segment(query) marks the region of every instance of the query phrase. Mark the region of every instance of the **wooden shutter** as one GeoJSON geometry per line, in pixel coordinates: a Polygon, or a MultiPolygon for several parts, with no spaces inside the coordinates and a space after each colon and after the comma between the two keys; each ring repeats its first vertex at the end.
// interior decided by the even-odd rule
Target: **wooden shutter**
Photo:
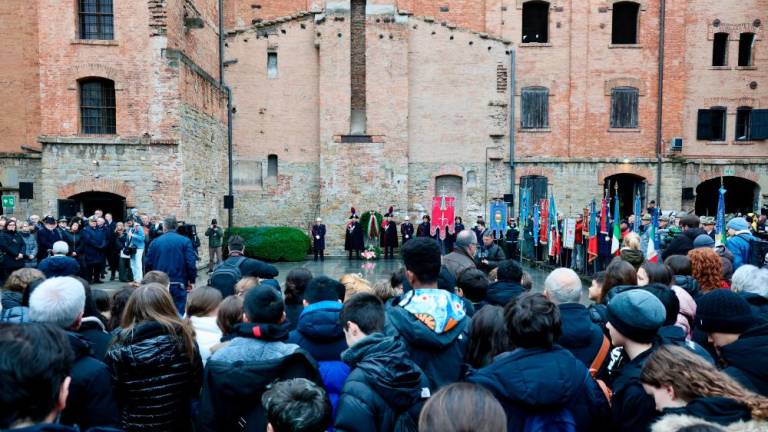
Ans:
{"type": "Polygon", "coordinates": [[[712,120],[711,111],[707,109],[698,109],[697,130],[697,140],[707,141],[712,140],[712,120]]]}
{"type": "Polygon", "coordinates": [[[751,140],[764,140],[768,139],[768,109],[756,109],[752,111],[751,126],[751,140]]]}
{"type": "Polygon", "coordinates": [[[612,94],[612,102],[610,123],[612,128],[638,128],[638,98],[639,94],[638,89],[627,87],[613,89],[612,94]]]}
{"type": "Polygon", "coordinates": [[[545,128],[549,127],[548,122],[548,89],[540,87],[524,88],[521,93],[521,128],[525,129],[534,128],[545,128]]]}

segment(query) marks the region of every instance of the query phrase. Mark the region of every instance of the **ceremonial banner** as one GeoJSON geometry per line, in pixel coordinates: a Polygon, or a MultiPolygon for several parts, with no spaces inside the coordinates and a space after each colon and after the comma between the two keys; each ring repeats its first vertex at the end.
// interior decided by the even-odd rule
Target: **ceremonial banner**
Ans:
{"type": "Polygon", "coordinates": [[[593,199],[590,206],[589,227],[588,257],[588,261],[591,262],[598,256],[598,238],[597,240],[598,233],[596,209],[596,202],[594,198],[593,199]]]}
{"type": "Polygon", "coordinates": [[[540,212],[539,205],[535,203],[533,211],[533,225],[532,230],[533,244],[535,248],[538,243],[539,239],[540,219],[540,212]]]}
{"type": "Polygon", "coordinates": [[[632,228],[634,233],[639,233],[641,224],[641,216],[642,208],[640,195],[636,192],[634,200],[634,210],[633,208],[635,218],[633,224],[632,228]]]}
{"type": "Polygon", "coordinates": [[[726,245],[725,215],[724,217],[724,196],[727,191],[721,184],[719,191],[719,195],[717,213],[716,218],[715,237],[716,245],[726,245]]]}
{"type": "Polygon", "coordinates": [[[558,225],[556,205],[553,193],[550,197],[548,213],[549,213],[549,218],[550,232],[548,244],[548,256],[559,257],[561,248],[560,241],[560,234],[558,225]]]}
{"type": "Polygon", "coordinates": [[[617,189],[614,198],[613,229],[613,233],[611,241],[611,254],[619,257],[622,238],[621,237],[620,219],[619,200],[617,189]]]}
{"type": "Polygon", "coordinates": [[[455,203],[455,198],[443,196],[441,197],[433,197],[432,207],[430,235],[434,236],[439,228],[440,232],[440,239],[445,239],[447,232],[454,233],[455,229],[454,223],[455,203]]]}
{"type": "Polygon", "coordinates": [[[575,245],[576,221],[576,219],[572,218],[568,218],[565,222],[564,230],[565,230],[564,236],[563,247],[567,249],[574,249],[575,245]]]}
{"type": "Polygon", "coordinates": [[[648,242],[646,252],[646,260],[649,262],[658,263],[658,255],[656,241],[656,233],[658,229],[658,212],[653,212],[649,235],[648,238],[648,242]]]}
{"type": "Polygon", "coordinates": [[[549,216],[549,205],[547,199],[542,199],[540,205],[540,210],[541,216],[539,238],[539,242],[544,245],[548,244],[549,216]]]}
{"type": "Polygon", "coordinates": [[[490,205],[490,224],[489,229],[499,234],[499,237],[502,237],[506,227],[507,215],[507,203],[500,201],[493,201],[490,205]]]}

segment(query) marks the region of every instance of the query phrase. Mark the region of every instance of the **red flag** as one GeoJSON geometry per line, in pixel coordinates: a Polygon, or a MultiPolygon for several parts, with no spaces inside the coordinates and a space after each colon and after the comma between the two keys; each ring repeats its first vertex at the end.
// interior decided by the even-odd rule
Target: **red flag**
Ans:
{"type": "Polygon", "coordinates": [[[548,206],[549,208],[548,199],[542,199],[540,204],[541,220],[539,238],[540,244],[547,244],[549,225],[548,206]]]}
{"type": "Polygon", "coordinates": [[[448,231],[453,232],[455,205],[455,197],[438,196],[440,197],[433,197],[432,207],[431,230],[430,235],[434,236],[438,228],[440,231],[440,238],[444,240],[448,231]]]}
{"type": "Polygon", "coordinates": [[[600,219],[601,217],[600,224],[600,233],[604,233],[606,234],[608,233],[607,228],[607,203],[606,199],[602,199],[602,205],[600,219]]]}

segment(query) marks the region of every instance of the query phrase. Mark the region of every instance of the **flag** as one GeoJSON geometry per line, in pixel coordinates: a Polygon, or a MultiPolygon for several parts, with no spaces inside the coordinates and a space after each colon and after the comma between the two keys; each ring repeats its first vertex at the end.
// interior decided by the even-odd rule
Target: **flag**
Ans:
{"type": "Polygon", "coordinates": [[[649,235],[648,236],[648,243],[646,251],[646,260],[654,263],[658,263],[658,256],[656,244],[657,240],[656,237],[656,233],[658,226],[658,219],[657,212],[653,212],[649,235]]]}
{"type": "Polygon", "coordinates": [[[533,244],[535,248],[538,243],[539,239],[539,235],[540,213],[539,205],[535,203],[533,211],[533,229],[532,233],[533,239],[533,244]]]}
{"type": "MultiPolygon", "coordinates": [[[[519,226],[522,234],[526,232],[527,224],[528,210],[528,201],[529,201],[527,188],[523,188],[521,191],[520,214],[519,226]]],[[[520,236],[519,246],[520,244],[520,257],[523,258],[523,250],[525,242],[523,241],[524,237],[524,234],[520,236]]]]}
{"type": "Polygon", "coordinates": [[[591,262],[598,256],[598,238],[596,214],[596,202],[594,198],[593,199],[590,206],[589,225],[589,230],[588,257],[588,261],[591,262]]]}
{"type": "Polygon", "coordinates": [[[548,239],[549,221],[550,213],[548,207],[548,199],[541,199],[540,209],[541,217],[540,225],[539,240],[541,244],[548,244],[548,239]]]}
{"type": "Polygon", "coordinates": [[[549,232],[550,230],[548,249],[548,255],[554,257],[559,256],[560,248],[558,225],[557,216],[556,206],[554,196],[555,195],[551,194],[549,202],[549,209],[548,209],[550,217],[549,225],[550,225],[549,232]]]}
{"type": "Polygon", "coordinates": [[[639,233],[640,229],[641,221],[641,213],[642,211],[641,198],[639,193],[635,193],[633,213],[634,212],[633,232],[639,233]]]}
{"type": "Polygon", "coordinates": [[[620,251],[621,240],[620,221],[619,203],[618,192],[616,191],[614,198],[613,229],[613,233],[611,245],[611,254],[618,256],[620,251]]]}
{"type": "Polygon", "coordinates": [[[604,197],[602,201],[601,211],[600,218],[600,233],[603,233],[608,234],[607,227],[607,217],[608,213],[607,206],[608,206],[607,199],[604,197]]]}
{"type": "Polygon", "coordinates": [[[726,245],[725,217],[724,212],[724,196],[727,191],[721,184],[719,191],[719,195],[717,213],[716,218],[715,237],[716,245],[726,245]]]}

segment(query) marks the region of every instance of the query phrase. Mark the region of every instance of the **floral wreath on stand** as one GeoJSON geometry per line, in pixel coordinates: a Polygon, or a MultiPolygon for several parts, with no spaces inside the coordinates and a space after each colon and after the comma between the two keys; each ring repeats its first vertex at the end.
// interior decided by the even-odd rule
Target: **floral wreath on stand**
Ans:
{"type": "Polygon", "coordinates": [[[362,214],[360,219],[360,223],[366,235],[366,248],[360,255],[367,261],[377,260],[380,256],[382,252],[379,243],[379,238],[381,234],[381,229],[380,227],[384,217],[378,212],[373,209],[362,214]]]}

